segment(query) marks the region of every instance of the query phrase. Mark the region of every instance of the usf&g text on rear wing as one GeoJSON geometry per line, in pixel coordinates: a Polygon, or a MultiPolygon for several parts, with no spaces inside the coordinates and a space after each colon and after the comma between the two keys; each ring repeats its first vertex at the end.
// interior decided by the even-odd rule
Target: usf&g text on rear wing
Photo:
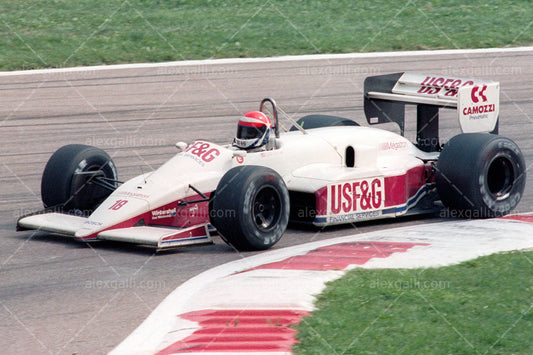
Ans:
{"type": "Polygon", "coordinates": [[[417,106],[417,146],[422,150],[429,152],[440,150],[439,135],[439,108],[451,108],[457,110],[459,124],[463,133],[482,132],[498,133],[499,99],[499,82],[474,79],[455,78],[406,72],[367,77],[364,83],[364,105],[365,115],[369,124],[392,122],[397,123],[403,136],[405,127],[405,104],[413,104],[417,106]]]}

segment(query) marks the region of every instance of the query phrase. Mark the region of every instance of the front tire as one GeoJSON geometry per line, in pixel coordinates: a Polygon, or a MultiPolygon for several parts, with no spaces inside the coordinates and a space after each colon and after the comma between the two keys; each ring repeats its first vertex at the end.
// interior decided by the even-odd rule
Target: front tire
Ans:
{"type": "Polygon", "coordinates": [[[85,145],[74,144],[61,147],[50,158],[44,170],[41,185],[41,196],[45,208],[51,208],[65,212],[74,212],[86,215],[91,213],[112,191],[92,183],[95,177],[110,179],[112,186],[116,186],[117,174],[115,166],[109,155],[101,149],[85,145]]]}
{"type": "Polygon", "coordinates": [[[439,157],[437,164],[436,184],[438,193],[444,205],[452,212],[457,211],[457,215],[466,217],[479,218],[499,217],[508,214],[519,203],[525,187],[526,175],[525,160],[519,148],[514,142],[507,138],[491,134],[479,133],[467,133],[453,137],[444,147],[439,157]]]}
{"type": "Polygon", "coordinates": [[[229,170],[219,182],[212,202],[211,223],[218,231],[226,242],[239,250],[264,250],[269,248],[279,241],[286,229],[288,223],[290,210],[288,190],[282,178],[273,169],[257,166],[240,166],[229,170]]]}

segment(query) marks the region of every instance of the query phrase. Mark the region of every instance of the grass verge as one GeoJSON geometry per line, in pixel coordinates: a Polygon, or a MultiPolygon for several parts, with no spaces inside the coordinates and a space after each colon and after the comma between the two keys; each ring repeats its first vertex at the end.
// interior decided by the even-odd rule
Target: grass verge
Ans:
{"type": "Polygon", "coordinates": [[[3,0],[0,4],[0,70],[5,70],[137,62],[150,62],[206,58],[271,56],[293,54],[355,52],[449,48],[471,48],[513,46],[533,43],[533,7],[529,1],[475,0],[468,2],[452,0],[411,1],[359,0],[320,1],[316,0],[27,0],[3,0]]]}
{"type": "Polygon", "coordinates": [[[295,349],[295,354],[533,354],[533,252],[513,252],[485,257],[453,266],[430,269],[352,270],[342,278],[331,283],[323,294],[318,297],[318,310],[298,325],[298,338],[300,342],[295,349]]]}

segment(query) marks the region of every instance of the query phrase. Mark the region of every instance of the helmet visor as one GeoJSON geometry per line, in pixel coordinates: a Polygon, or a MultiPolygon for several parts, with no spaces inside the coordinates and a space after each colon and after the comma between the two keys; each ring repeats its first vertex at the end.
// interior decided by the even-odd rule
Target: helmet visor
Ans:
{"type": "Polygon", "coordinates": [[[248,126],[238,125],[237,134],[237,138],[242,139],[253,139],[262,137],[265,132],[267,128],[265,125],[258,127],[254,127],[248,126]]]}

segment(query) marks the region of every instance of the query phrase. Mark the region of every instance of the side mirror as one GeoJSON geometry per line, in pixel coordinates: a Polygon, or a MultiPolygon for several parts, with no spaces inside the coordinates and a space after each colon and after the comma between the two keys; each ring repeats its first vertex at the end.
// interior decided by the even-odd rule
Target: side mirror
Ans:
{"type": "Polygon", "coordinates": [[[182,152],[183,151],[187,148],[188,144],[184,142],[177,142],[175,145],[179,152],[182,152]]]}

